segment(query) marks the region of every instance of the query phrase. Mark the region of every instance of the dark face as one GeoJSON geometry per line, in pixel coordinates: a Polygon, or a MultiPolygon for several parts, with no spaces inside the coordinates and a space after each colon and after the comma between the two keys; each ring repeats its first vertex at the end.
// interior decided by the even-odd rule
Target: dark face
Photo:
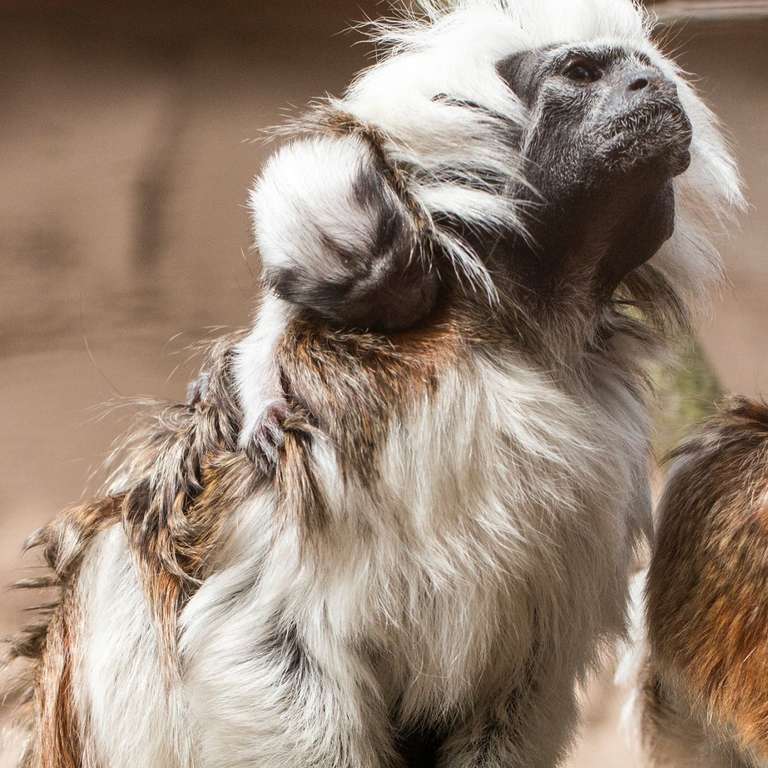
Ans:
{"type": "Polygon", "coordinates": [[[597,296],[609,296],[626,274],[649,259],[672,233],[674,226],[674,196],[671,179],[685,170],[690,162],[691,125],[678,99],[676,88],[643,54],[615,47],[559,47],[516,54],[498,64],[499,73],[531,111],[531,126],[520,142],[528,180],[536,193],[528,193],[532,204],[529,225],[536,248],[530,271],[551,282],[567,280],[571,274],[588,275],[597,296]]]}

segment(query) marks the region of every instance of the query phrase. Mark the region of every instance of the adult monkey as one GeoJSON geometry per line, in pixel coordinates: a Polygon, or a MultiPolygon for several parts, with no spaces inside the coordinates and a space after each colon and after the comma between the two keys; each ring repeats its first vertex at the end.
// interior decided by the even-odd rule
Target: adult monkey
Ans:
{"type": "Polygon", "coordinates": [[[737,175],[712,117],[673,65],[650,43],[643,13],[627,0],[466,1],[449,8],[425,3],[421,14],[378,28],[390,52],[354,82],[344,98],[321,105],[298,127],[308,135],[276,154],[252,194],[256,231],[268,285],[252,332],[217,345],[188,405],[169,406],[131,440],[107,495],[70,512],[37,536],[64,590],[49,619],[15,646],[36,666],[35,711],[25,765],[58,768],[70,765],[341,768],[419,765],[545,768],[561,761],[577,720],[573,686],[589,670],[600,647],[623,632],[627,571],[635,541],[648,529],[646,374],[665,327],[686,322],[686,303],[718,269],[705,227],[740,200],[737,175]]]}

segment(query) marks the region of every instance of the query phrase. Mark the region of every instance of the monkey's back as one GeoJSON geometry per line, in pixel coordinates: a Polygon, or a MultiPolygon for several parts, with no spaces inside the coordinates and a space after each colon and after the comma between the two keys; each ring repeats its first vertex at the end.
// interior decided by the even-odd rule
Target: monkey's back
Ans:
{"type": "Polygon", "coordinates": [[[530,716],[536,727],[551,732],[552,712],[564,729],[575,715],[568,680],[593,662],[595,642],[621,632],[629,555],[644,513],[645,410],[627,383],[619,352],[586,371],[592,407],[582,407],[584,381],[565,386],[525,359],[499,331],[456,304],[429,327],[393,338],[294,322],[277,352],[291,409],[276,467],[268,473],[236,442],[241,416],[230,371],[243,337],[230,338],[216,345],[190,402],[163,406],[131,443],[111,495],[75,509],[50,526],[39,539],[64,594],[32,645],[16,647],[35,664],[37,707],[28,766],[78,765],[86,754],[109,755],[110,766],[183,764],[196,749],[204,766],[225,766],[235,748],[243,760],[279,765],[289,744],[325,734],[307,730],[300,717],[279,712],[316,690],[317,666],[341,670],[339,708],[376,682],[365,702],[382,703],[396,728],[414,729],[427,717],[441,723],[494,697],[551,691],[530,716]],[[276,711],[286,726],[275,732],[276,711]]]}
{"type": "Polygon", "coordinates": [[[744,754],[768,758],[768,406],[739,398],[673,453],[675,461],[660,507],[660,516],[648,584],[648,627],[652,665],[646,688],[646,724],[651,745],[662,765],[669,757],[667,737],[686,729],[691,742],[709,742],[724,762],[731,759],[728,744],[733,740],[744,754]]]}

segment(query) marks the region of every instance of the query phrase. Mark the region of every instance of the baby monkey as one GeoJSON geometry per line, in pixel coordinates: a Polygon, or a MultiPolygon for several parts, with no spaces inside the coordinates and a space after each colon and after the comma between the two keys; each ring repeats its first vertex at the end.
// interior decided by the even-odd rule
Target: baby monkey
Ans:
{"type": "Polygon", "coordinates": [[[624,632],[628,569],[636,542],[649,531],[647,367],[718,268],[707,227],[740,201],[738,176],[711,114],[676,68],[651,42],[649,20],[630,0],[423,0],[420,10],[376,26],[380,57],[344,94],[316,106],[265,168],[250,197],[266,286],[253,329],[215,344],[189,403],[167,405],[127,440],[106,494],[65,514],[37,536],[62,594],[47,616],[13,647],[32,666],[25,768],[246,768],[404,768],[553,768],[566,754],[578,719],[574,687],[594,665],[600,649],[624,632]]]}

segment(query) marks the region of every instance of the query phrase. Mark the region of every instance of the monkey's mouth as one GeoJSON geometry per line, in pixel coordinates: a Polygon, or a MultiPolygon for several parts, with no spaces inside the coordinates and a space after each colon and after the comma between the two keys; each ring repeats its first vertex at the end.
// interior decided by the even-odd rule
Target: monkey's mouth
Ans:
{"type": "Polygon", "coordinates": [[[602,155],[609,166],[618,171],[633,171],[645,168],[656,171],[669,178],[680,175],[688,169],[691,159],[692,125],[684,110],[677,100],[664,101],[648,104],[618,117],[600,133],[602,155]]]}

